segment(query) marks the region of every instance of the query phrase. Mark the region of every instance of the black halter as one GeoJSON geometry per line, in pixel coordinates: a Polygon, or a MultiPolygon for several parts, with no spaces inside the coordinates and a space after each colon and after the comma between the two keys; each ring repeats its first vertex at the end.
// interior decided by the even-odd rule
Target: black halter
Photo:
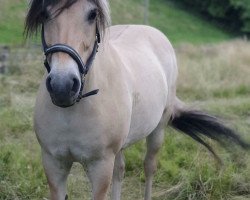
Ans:
{"type": "Polygon", "coordinates": [[[45,56],[44,65],[48,72],[49,74],[51,70],[51,68],[48,62],[47,57],[49,55],[58,52],[63,52],[67,54],[77,63],[81,78],[81,86],[80,90],[79,95],[77,98],[77,102],[78,102],[83,98],[97,94],[99,90],[100,89],[94,90],[85,94],[82,94],[85,81],[85,78],[92,64],[98,50],[99,45],[100,41],[100,34],[97,26],[96,29],[96,38],[92,52],[87,60],[86,64],[85,65],[80,56],[77,52],[76,50],[69,46],[64,44],[56,44],[48,47],[45,40],[44,31],[44,25],[42,25],[42,29],[41,36],[44,54],[45,56]]]}

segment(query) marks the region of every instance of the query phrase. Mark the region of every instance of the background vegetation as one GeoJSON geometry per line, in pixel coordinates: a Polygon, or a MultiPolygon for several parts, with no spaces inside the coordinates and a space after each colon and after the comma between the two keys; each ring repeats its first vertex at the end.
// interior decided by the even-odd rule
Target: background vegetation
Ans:
{"type": "MultiPolygon", "coordinates": [[[[187,12],[183,9],[178,8],[173,2],[164,0],[152,0],[150,5],[149,20],[150,25],[158,28],[168,35],[171,41],[176,44],[184,42],[188,42],[198,44],[210,42],[217,42],[223,40],[232,38],[233,35],[216,27],[208,22],[192,14],[187,12]]],[[[0,11],[1,11],[0,18],[0,44],[6,44],[21,45],[25,44],[23,36],[23,26],[25,14],[28,7],[27,4],[27,0],[10,0],[8,1],[2,1],[0,11]]],[[[123,24],[131,23],[138,24],[142,24],[144,13],[143,0],[111,0],[111,7],[112,21],[113,25],[122,23],[123,24]]]]}
{"type": "Polygon", "coordinates": [[[237,32],[245,33],[249,35],[250,33],[250,1],[248,0],[201,0],[203,1],[197,0],[192,0],[194,1],[186,0],[177,0],[180,3],[186,5],[192,10],[200,13],[218,22],[225,27],[237,32]]]}
{"type": "MultiPolygon", "coordinates": [[[[250,81],[249,77],[250,73],[250,42],[239,39],[232,39],[233,35],[224,31],[177,6],[172,2],[164,0],[151,0],[149,23],[160,29],[173,41],[179,65],[178,96],[190,105],[196,107],[201,108],[217,115],[223,116],[226,122],[241,133],[243,137],[250,141],[250,81]]],[[[40,149],[33,132],[32,121],[34,103],[37,90],[44,71],[42,63],[42,51],[33,44],[37,43],[32,40],[27,44],[23,45],[22,33],[23,21],[27,7],[27,0],[10,0],[1,3],[0,12],[0,43],[10,45],[10,57],[8,63],[8,73],[0,76],[0,200],[7,200],[48,199],[48,190],[40,159],[40,149]]],[[[224,167],[219,167],[209,153],[201,146],[185,136],[170,129],[166,129],[166,137],[164,145],[159,155],[159,168],[156,174],[154,184],[154,200],[161,200],[173,199],[212,200],[222,199],[241,200],[250,199],[250,159],[249,152],[245,152],[233,146],[229,147],[229,153],[214,143],[208,141],[216,150],[224,161],[224,167]]],[[[123,190],[123,200],[141,199],[143,195],[144,178],[143,171],[143,158],[145,154],[145,142],[143,141],[126,150],[126,173],[123,190]]],[[[143,23],[143,0],[111,0],[113,24],[124,23],[143,23]]],[[[90,190],[87,179],[81,167],[75,164],[69,177],[68,186],[70,199],[90,199],[90,190]]]]}

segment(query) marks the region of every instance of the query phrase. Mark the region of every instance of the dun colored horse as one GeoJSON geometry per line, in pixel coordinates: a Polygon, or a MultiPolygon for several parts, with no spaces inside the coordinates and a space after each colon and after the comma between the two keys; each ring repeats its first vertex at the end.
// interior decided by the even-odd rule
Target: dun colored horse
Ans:
{"type": "Polygon", "coordinates": [[[112,181],[112,188],[111,195],[113,200],[120,200],[122,181],[124,170],[123,149],[146,137],[147,145],[147,151],[144,163],[146,179],[145,192],[145,200],[150,200],[153,176],[156,170],[156,155],[163,142],[165,124],[185,133],[206,147],[213,155],[217,157],[212,148],[202,139],[202,135],[222,142],[229,140],[234,142],[245,148],[250,147],[230,129],[226,127],[217,119],[200,111],[188,109],[176,96],[176,89],[177,67],[175,53],[168,39],[159,31],[151,27],[139,25],[122,25],[109,27],[109,6],[107,0],[32,0],[26,20],[26,32],[28,36],[41,29],[42,42],[46,59],[44,63],[47,70],[40,85],[35,108],[35,131],[42,150],[42,160],[51,193],[51,200],[62,200],[67,199],[66,190],[66,181],[73,162],[78,162],[85,166],[92,188],[92,199],[97,200],[103,200],[107,198],[107,192],[112,181]]]}

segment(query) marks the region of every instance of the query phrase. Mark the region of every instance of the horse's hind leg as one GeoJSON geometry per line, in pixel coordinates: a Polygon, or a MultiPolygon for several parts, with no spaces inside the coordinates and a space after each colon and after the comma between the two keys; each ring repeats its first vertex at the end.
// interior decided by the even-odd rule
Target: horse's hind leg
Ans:
{"type": "Polygon", "coordinates": [[[144,168],[146,180],[145,187],[145,195],[144,199],[147,200],[151,200],[152,190],[153,177],[155,172],[156,172],[157,166],[156,155],[158,152],[163,142],[164,136],[164,128],[157,127],[147,138],[147,151],[146,156],[144,162],[144,168]]]}
{"type": "Polygon", "coordinates": [[[66,181],[72,165],[72,162],[62,162],[57,160],[50,155],[45,152],[42,152],[42,156],[43,164],[45,172],[48,182],[50,190],[51,196],[51,200],[65,200],[67,199],[66,190],[66,181]]]}
{"type": "Polygon", "coordinates": [[[122,182],[122,180],[124,176],[125,167],[124,156],[122,150],[116,155],[114,168],[113,173],[112,188],[111,199],[114,200],[120,200],[121,196],[122,182]]]}

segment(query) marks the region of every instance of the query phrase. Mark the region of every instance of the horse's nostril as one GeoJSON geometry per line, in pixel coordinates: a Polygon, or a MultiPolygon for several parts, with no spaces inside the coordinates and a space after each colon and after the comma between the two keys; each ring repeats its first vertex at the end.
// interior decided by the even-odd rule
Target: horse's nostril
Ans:
{"type": "Polygon", "coordinates": [[[49,93],[52,93],[53,90],[51,84],[51,77],[49,76],[46,81],[46,86],[49,93]]]}
{"type": "Polygon", "coordinates": [[[73,85],[71,90],[75,93],[77,93],[79,89],[80,84],[77,78],[73,78],[73,85]]]}

